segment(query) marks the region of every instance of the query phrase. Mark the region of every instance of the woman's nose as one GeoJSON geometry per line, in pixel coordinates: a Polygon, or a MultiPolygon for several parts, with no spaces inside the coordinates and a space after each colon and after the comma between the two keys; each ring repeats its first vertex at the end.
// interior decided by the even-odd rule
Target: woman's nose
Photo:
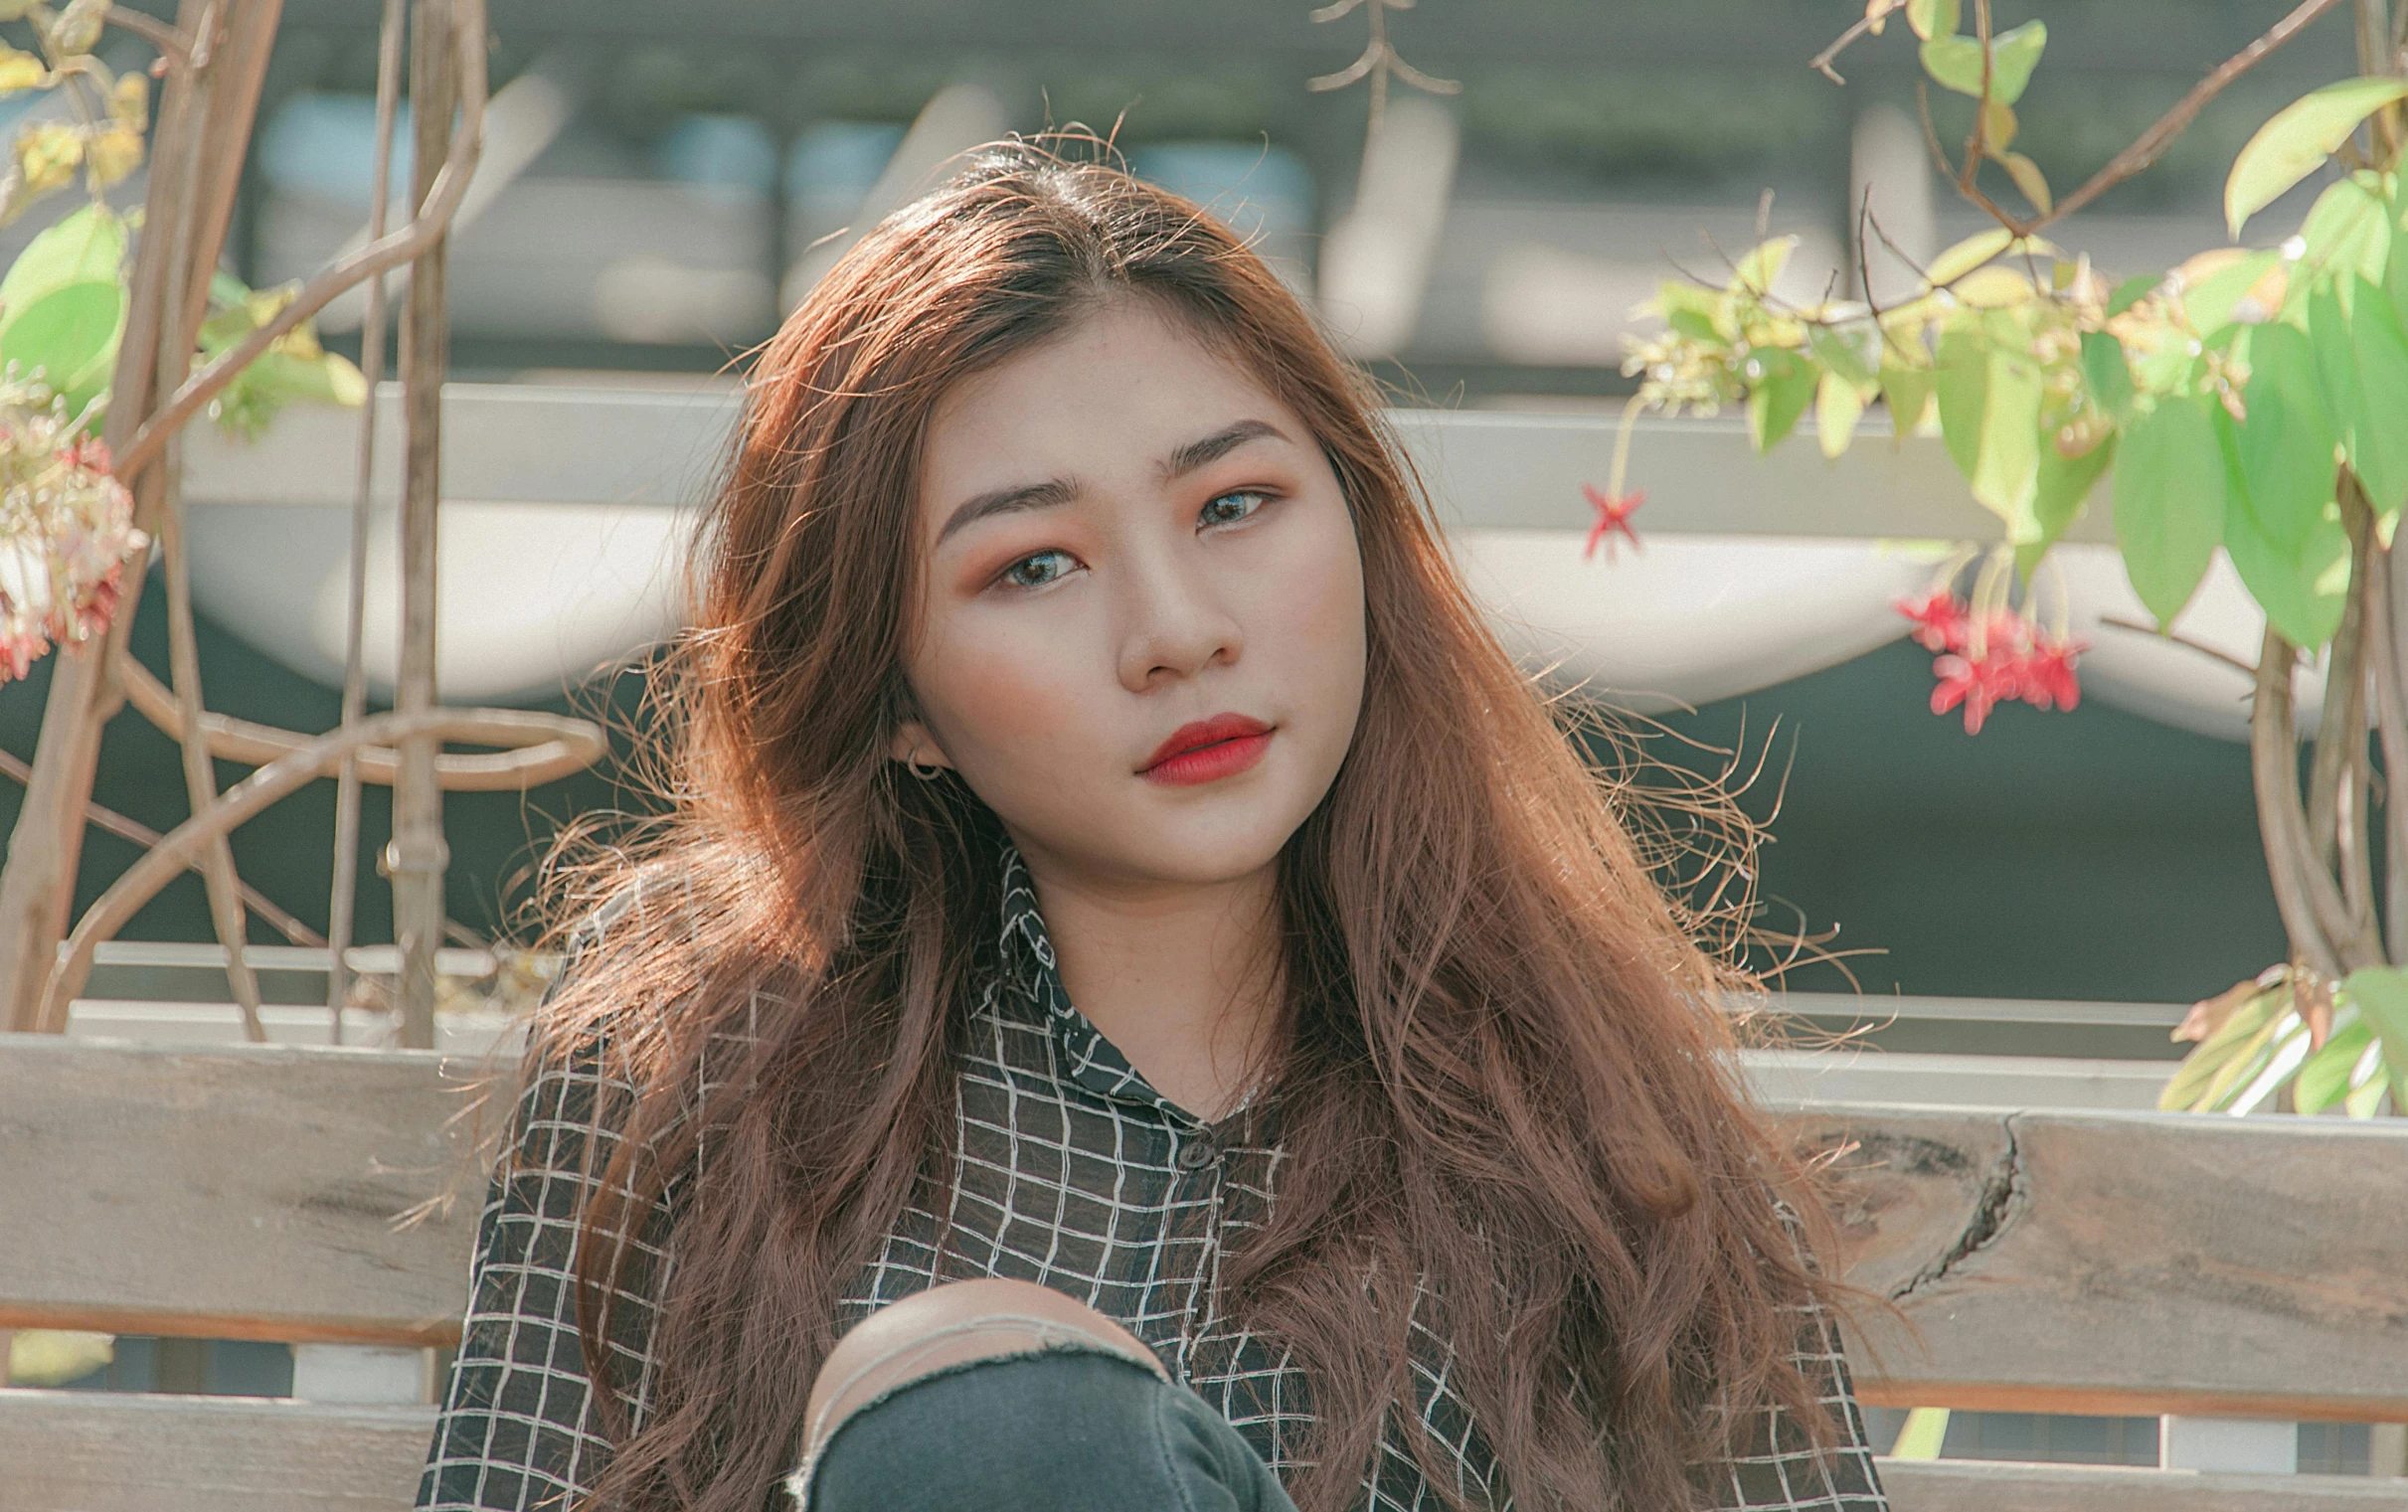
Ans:
{"type": "Polygon", "coordinates": [[[1118,663],[1121,682],[1132,692],[1142,692],[1162,683],[1194,676],[1216,662],[1235,662],[1243,647],[1242,627],[1193,541],[1128,560],[1118,609],[1122,627],[1118,663]]]}

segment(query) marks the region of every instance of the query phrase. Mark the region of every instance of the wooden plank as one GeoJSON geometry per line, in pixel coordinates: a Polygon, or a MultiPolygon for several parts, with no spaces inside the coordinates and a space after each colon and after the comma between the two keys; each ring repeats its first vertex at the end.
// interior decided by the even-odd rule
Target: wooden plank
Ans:
{"type": "MultiPolygon", "coordinates": [[[[2408,1188],[2408,1125],[2314,1119],[1822,1105],[1782,1111],[1803,1146],[1831,1152],[1849,1277],[1901,1303],[1922,1344],[1876,1324],[1857,1350],[1859,1393],[1870,1403],[2012,1410],[2408,1422],[2408,1209],[2383,1198],[2408,1188]]],[[[0,1251],[0,1324],[328,1342],[443,1344],[455,1333],[482,1175],[469,1156],[471,1086],[444,1080],[432,1055],[278,1047],[155,1048],[0,1036],[0,1207],[12,1231],[0,1251]],[[395,1231],[394,1216],[448,1193],[453,1200],[420,1225],[395,1231]]]]}
{"type": "Polygon", "coordinates": [[[2408,1507],[2408,1481],[2337,1475],[2275,1476],[1977,1460],[1901,1461],[1883,1458],[1877,1463],[1894,1512],[2265,1512],[2272,1507],[2291,1512],[2400,1512],[2408,1507]]]}
{"type": "Polygon", "coordinates": [[[453,1341],[465,1302],[465,1269],[483,1187],[471,1159],[474,1087],[439,1075],[434,1054],[260,1046],[176,1050],[7,1035],[0,1046],[0,1211],[9,1221],[0,1252],[0,1327],[50,1327],[229,1338],[437,1345],[453,1341]],[[396,1222],[431,1203],[419,1223],[396,1222]]]}
{"type": "Polygon", "coordinates": [[[7,1390],[0,1390],[0,1512],[401,1512],[412,1504],[431,1434],[434,1409],[428,1407],[326,1407],[263,1399],[7,1390]]]}
{"type": "MultiPolygon", "coordinates": [[[[5,1390],[0,1399],[0,1512],[401,1512],[411,1504],[431,1431],[433,1408],[334,1408],[269,1400],[5,1390]]],[[[2303,1512],[2361,1512],[2408,1507],[2408,1482],[2339,1476],[2271,1477],[1988,1461],[1883,1461],[1879,1468],[1896,1512],[2259,1512],[2272,1505],[2303,1512]]]]}
{"type": "Polygon", "coordinates": [[[1836,1107],[1792,1114],[1806,1147],[1838,1150],[1839,1208],[1851,1278],[1897,1300],[1923,1344],[1873,1319],[1861,1339],[1863,1396],[1870,1402],[1992,1410],[2408,1421],[2408,1129],[2393,1123],[2108,1112],[1836,1107]]]}

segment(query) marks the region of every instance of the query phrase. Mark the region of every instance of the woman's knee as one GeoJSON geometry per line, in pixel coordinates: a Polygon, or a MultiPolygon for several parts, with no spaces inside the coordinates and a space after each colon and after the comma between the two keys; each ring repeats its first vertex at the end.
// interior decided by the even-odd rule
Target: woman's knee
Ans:
{"type": "Polygon", "coordinates": [[[855,1411],[915,1381],[988,1359],[1016,1356],[1053,1349],[1073,1349],[1118,1356],[1168,1379],[1157,1359],[1139,1340],[1096,1309],[1033,1282],[997,1277],[943,1284],[880,1309],[841,1338],[817,1374],[806,1415],[810,1450],[818,1447],[855,1411]]]}

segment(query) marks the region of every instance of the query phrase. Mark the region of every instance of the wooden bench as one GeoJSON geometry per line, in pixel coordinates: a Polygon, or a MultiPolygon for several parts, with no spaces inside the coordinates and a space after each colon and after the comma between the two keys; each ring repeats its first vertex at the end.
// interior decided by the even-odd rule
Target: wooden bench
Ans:
{"type": "MultiPolygon", "coordinates": [[[[2054,1413],[2194,1415],[2371,1422],[2408,1418],[2408,1123],[1822,1105],[1784,1112],[1803,1143],[1840,1149],[1850,1276],[1900,1300],[1923,1345],[1891,1332],[1859,1343],[1859,1390],[1867,1403],[2054,1413]]],[[[159,1049],[0,1035],[0,1325],[195,1337],[430,1347],[454,1340],[482,1184],[472,1146],[474,1076],[444,1073],[433,1054],[273,1048],[159,1049]]],[[[0,1391],[0,1512],[275,1512],[408,1507],[431,1427],[432,1408],[13,1389],[0,1391]]],[[[2205,1512],[2408,1506],[2408,1481],[2337,1476],[2258,1476],[1967,1461],[1883,1461],[1898,1512],[2205,1512]]]]}

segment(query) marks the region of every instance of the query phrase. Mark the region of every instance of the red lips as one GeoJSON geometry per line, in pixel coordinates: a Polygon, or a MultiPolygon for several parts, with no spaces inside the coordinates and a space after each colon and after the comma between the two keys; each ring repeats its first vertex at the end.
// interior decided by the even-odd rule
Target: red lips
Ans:
{"type": "Polygon", "coordinates": [[[1168,785],[1194,785],[1213,781],[1248,769],[1263,757],[1274,728],[1256,719],[1226,712],[1182,727],[1158,747],[1138,773],[1148,780],[1168,785]]]}

